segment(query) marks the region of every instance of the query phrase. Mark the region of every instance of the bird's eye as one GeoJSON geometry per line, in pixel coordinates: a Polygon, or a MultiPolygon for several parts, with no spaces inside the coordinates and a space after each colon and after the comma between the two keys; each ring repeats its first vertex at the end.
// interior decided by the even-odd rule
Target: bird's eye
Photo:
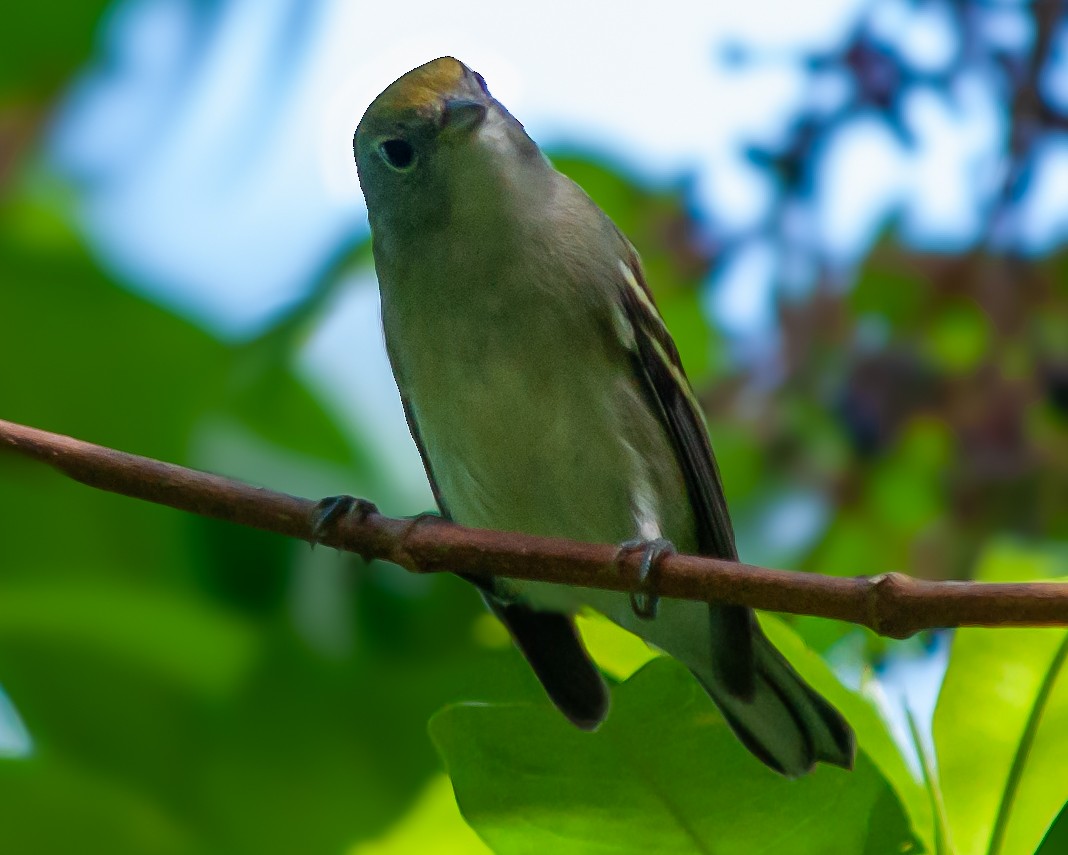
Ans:
{"type": "Polygon", "coordinates": [[[398,171],[407,171],[415,164],[415,153],[411,144],[400,138],[386,140],[379,145],[379,151],[382,157],[391,168],[398,171]]]}

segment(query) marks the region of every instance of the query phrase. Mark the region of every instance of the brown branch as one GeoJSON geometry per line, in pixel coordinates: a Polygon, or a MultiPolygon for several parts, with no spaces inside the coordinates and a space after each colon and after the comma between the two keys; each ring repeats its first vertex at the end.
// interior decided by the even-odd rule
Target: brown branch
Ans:
{"type": "MultiPolygon", "coordinates": [[[[905,637],[927,627],[1068,625],[1068,583],[1043,582],[1014,584],[922,581],[898,574],[850,578],[777,570],[703,557],[675,555],[664,558],[657,568],[656,587],[661,595],[683,599],[734,603],[774,611],[831,618],[863,625],[884,636],[905,637]]],[[[397,564],[412,572],[460,571],[470,574],[559,583],[626,592],[636,588],[638,555],[614,547],[469,528],[431,518],[388,519],[362,503],[359,511],[346,515],[319,540],[328,546],[397,564]]],[[[86,485],[195,513],[309,541],[313,539],[317,502],[0,420],[0,447],[44,462],[86,485]]]]}

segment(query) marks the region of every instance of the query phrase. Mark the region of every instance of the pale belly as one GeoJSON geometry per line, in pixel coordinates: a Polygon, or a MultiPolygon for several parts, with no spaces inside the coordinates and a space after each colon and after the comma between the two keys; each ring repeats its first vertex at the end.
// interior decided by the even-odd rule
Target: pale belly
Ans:
{"type": "MultiPolygon", "coordinates": [[[[437,300],[437,290],[423,286],[419,305],[383,298],[383,319],[393,369],[408,401],[430,473],[449,516],[457,522],[472,526],[612,544],[637,538],[667,537],[683,552],[696,549],[696,529],[682,472],[667,431],[630,368],[630,356],[585,313],[568,304],[549,304],[526,283],[504,281],[480,290],[480,312],[459,311],[453,299],[437,300]],[[408,342],[423,342],[423,348],[405,347],[408,342]]],[[[565,590],[533,598],[544,608],[567,607],[576,592],[565,590]],[[558,604],[550,600],[558,595],[568,602],[558,604]]]]}
{"type": "Polygon", "coordinates": [[[592,541],[614,541],[634,535],[631,490],[632,464],[622,443],[606,429],[614,417],[606,394],[595,392],[591,399],[566,388],[542,395],[527,394],[519,382],[494,382],[496,378],[486,375],[458,392],[463,404],[463,415],[416,406],[415,411],[435,479],[452,517],[463,524],[592,541]]]}
{"type": "MultiPolygon", "coordinates": [[[[440,367],[435,371],[437,384],[411,388],[410,404],[437,489],[453,520],[471,526],[613,544],[640,537],[666,537],[688,552],[695,547],[695,532],[684,480],[665,430],[651,413],[637,383],[626,374],[600,365],[586,375],[616,379],[600,384],[577,384],[573,367],[558,362],[552,354],[534,352],[512,358],[503,355],[468,363],[461,376],[440,367]],[[448,395],[434,394],[434,389],[449,389],[448,395]]],[[[617,619],[630,607],[627,598],[559,586],[513,585],[510,590],[541,608],[572,611],[587,603],[617,619]]]]}

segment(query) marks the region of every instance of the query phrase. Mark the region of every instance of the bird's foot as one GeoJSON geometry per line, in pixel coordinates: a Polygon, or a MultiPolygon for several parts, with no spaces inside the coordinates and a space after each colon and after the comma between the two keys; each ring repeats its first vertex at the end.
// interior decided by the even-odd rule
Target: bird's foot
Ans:
{"type": "Polygon", "coordinates": [[[312,535],[311,544],[313,548],[335,529],[339,521],[350,514],[356,514],[360,522],[378,511],[377,506],[372,502],[349,495],[339,495],[325,498],[317,503],[312,520],[312,535]]]}
{"type": "Polygon", "coordinates": [[[630,594],[630,604],[635,615],[642,620],[653,620],[656,616],[660,598],[656,591],[656,572],[659,562],[664,556],[673,554],[677,551],[673,543],[665,538],[658,538],[647,540],[641,538],[626,541],[619,546],[620,557],[630,552],[641,550],[642,555],[638,570],[639,589],[630,594]]]}

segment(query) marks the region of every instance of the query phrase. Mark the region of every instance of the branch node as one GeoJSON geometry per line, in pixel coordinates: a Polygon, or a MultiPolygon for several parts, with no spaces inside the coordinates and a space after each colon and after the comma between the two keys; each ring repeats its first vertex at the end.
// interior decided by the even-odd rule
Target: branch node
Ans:
{"type": "Polygon", "coordinates": [[[914,584],[914,579],[898,572],[889,572],[867,578],[866,607],[867,625],[879,635],[901,639],[911,636],[916,631],[908,615],[900,609],[901,599],[914,584]]]}

